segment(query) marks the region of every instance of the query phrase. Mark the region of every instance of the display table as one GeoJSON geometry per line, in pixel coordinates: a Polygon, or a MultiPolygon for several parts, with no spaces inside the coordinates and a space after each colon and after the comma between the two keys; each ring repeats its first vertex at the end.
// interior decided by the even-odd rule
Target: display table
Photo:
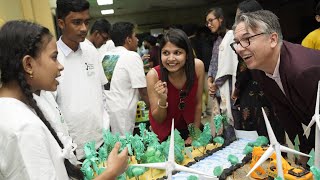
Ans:
{"type": "MultiPolygon", "coordinates": [[[[246,155],[242,154],[243,150],[249,141],[244,139],[240,139],[233,142],[229,145],[223,148],[219,148],[221,145],[215,145],[211,144],[207,145],[206,150],[202,147],[198,149],[193,149],[192,154],[195,158],[191,159],[185,154],[185,159],[181,165],[187,165],[192,168],[209,174],[213,174],[213,171],[216,166],[222,166],[223,168],[227,168],[231,166],[231,164],[228,160],[228,155],[231,154],[237,156],[240,162],[246,155]],[[208,150],[211,151],[215,149],[221,149],[208,156],[198,162],[195,162],[199,159],[197,158],[205,156],[201,153],[208,150]]],[[[165,174],[164,170],[153,169],[149,169],[149,170],[139,177],[139,180],[151,180],[164,179],[165,174]]],[[[173,175],[173,180],[185,180],[191,175],[195,175],[188,173],[182,172],[178,172],[173,175]]],[[[203,179],[203,177],[199,177],[196,175],[199,179],[203,179]]],[[[133,158],[133,163],[137,163],[136,162],[133,158]]],[[[135,180],[135,178],[131,178],[130,180],[135,180]]]]}

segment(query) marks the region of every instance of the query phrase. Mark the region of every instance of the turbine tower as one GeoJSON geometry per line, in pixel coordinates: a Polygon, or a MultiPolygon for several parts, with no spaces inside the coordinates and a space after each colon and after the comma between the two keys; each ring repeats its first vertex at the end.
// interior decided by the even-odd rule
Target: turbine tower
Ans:
{"type": "Polygon", "coordinates": [[[205,176],[207,178],[213,179],[214,180],[218,180],[218,178],[196,170],[191,168],[180,165],[175,162],[174,151],[174,119],[172,119],[171,135],[170,140],[169,151],[168,160],[165,162],[156,163],[138,164],[131,164],[131,166],[136,166],[152,168],[162,169],[166,170],[166,174],[168,178],[168,180],[172,180],[172,172],[175,171],[182,171],[205,176]]]}
{"type": "Polygon", "coordinates": [[[315,136],[315,151],[314,164],[319,170],[320,168],[320,128],[319,111],[319,104],[320,84],[320,80],[318,83],[317,93],[315,109],[315,113],[306,129],[304,134],[310,130],[311,127],[315,122],[317,127],[314,129],[316,129],[315,136]]]}
{"type": "Polygon", "coordinates": [[[264,153],[247,175],[248,176],[259,166],[271,156],[274,152],[276,153],[277,167],[278,177],[284,178],[282,166],[282,160],[281,152],[285,152],[289,153],[290,152],[296,154],[310,157],[309,155],[302,153],[284,146],[280,145],[280,144],[277,140],[266,114],[263,108],[262,109],[262,110],[264,118],[266,125],[267,130],[270,142],[270,146],[269,147],[264,153]]]}

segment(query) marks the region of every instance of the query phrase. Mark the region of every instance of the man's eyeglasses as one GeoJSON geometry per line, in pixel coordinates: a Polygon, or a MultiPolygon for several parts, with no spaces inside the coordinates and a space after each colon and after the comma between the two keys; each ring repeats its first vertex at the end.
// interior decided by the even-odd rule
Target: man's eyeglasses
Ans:
{"type": "Polygon", "coordinates": [[[250,39],[257,36],[262,35],[267,33],[260,33],[258,34],[257,34],[244,38],[237,42],[234,42],[230,44],[231,48],[236,52],[236,50],[239,46],[240,45],[244,48],[248,47],[249,45],[250,47],[250,39]]]}
{"type": "Polygon", "coordinates": [[[214,20],[218,19],[219,18],[215,18],[211,19],[208,19],[205,24],[208,28],[209,24],[211,25],[212,24],[214,20]]]}
{"type": "Polygon", "coordinates": [[[185,99],[187,95],[187,92],[184,90],[180,90],[179,95],[179,99],[180,97],[178,107],[181,111],[182,110],[185,108],[185,99]]]}

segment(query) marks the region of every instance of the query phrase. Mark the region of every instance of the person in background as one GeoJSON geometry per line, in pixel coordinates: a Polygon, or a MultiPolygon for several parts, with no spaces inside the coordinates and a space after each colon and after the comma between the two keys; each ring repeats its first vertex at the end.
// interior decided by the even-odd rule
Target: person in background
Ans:
{"type": "Polygon", "coordinates": [[[199,58],[200,48],[199,50],[200,46],[199,48],[199,42],[197,38],[199,38],[196,35],[197,29],[198,31],[198,26],[196,24],[192,24],[190,23],[191,24],[186,24],[182,25],[182,29],[187,35],[190,41],[191,45],[193,49],[193,51],[195,58],[199,58]]]}
{"type": "Polygon", "coordinates": [[[59,79],[60,86],[59,84],[56,94],[56,100],[61,110],[69,130],[70,135],[74,141],[79,146],[76,150],[76,155],[79,160],[84,158],[84,154],[83,150],[84,144],[90,141],[95,141],[97,150],[103,143],[102,134],[103,128],[109,128],[108,122],[104,115],[103,96],[103,87],[107,82],[106,77],[102,75],[103,73],[102,65],[100,61],[98,61],[99,55],[95,47],[82,42],[84,41],[88,31],[90,17],[89,12],[89,2],[85,0],[57,0],[57,11],[58,25],[62,32],[62,35],[57,42],[58,52],[58,60],[65,67],[59,79]]]}
{"type": "MultiPolygon", "coordinates": [[[[303,40],[301,44],[302,46],[313,49],[320,50],[320,28],[318,28],[308,34],[303,40]]],[[[315,19],[319,24],[320,20],[320,2],[317,3],[315,10],[315,19]]]]}
{"type": "Polygon", "coordinates": [[[212,98],[209,94],[208,87],[208,80],[207,82],[208,76],[208,72],[211,59],[212,55],[212,50],[214,42],[216,38],[216,34],[211,33],[211,31],[205,26],[201,26],[198,30],[196,34],[197,42],[197,50],[198,48],[197,54],[197,58],[198,58],[203,61],[205,68],[205,76],[203,96],[202,114],[201,118],[206,118],[207,116],[211,117],[212,113],[212,98]]]}
{"type": "MultiPolygon", "coordinates": [[[[235,102],[238,102],[237,106],[239,106],[241,114],[241,118],[240,121],[236,121],[234,127],[239,130],[246,130],[250,131],[255,130],[257,131],[259,135],[268,136],[264,119],[261,108],[262,107],[264,108],[276,135],[279,142],[281,143],[285,143],[284,132],[282,127],[278,125],[278,120],[274,113],[273,109],[270,103],[265,96],[257,81],[253,80],[251,72],[246,66],[246,65],[242,58],[238,56],[239,64],[238,62],[237,76],[237,80],[235,84],[235,89],[232,97],[235,102]]],[[[241,13],[252,12],[259,10],[262,10],[262,6],[255,0],[245,0],[238,4],[236,15],[236,19],[241,13]]]]}
{"type": "Polygon", "coordinates": [[[136,117],[137,103],[139,100],[139,95],[146,104],[148,108],[149,104],[149,100],[147,95],[146,78],[143,69],[143,64],[142,60],[137,52],[138,40],[136,36],[134,23],[126,22],[117,22],[112,27],[110,32],[111,38],[115,44],[116,48],[104,54],[103,59],[103,66],[107,77],[110,83],[110,90],[106,92],[107,111],[109,115],[110,119],[111,133],[120,133],[123,137],[127,133],[133,133],[136,117]]]}
{"type": "Polygon", "coordinates": [[[146,50],[147,49],[149,50],[148,55],[149,53],[149,58],[148,60],[150,69],[151,68],[159,65],[159,48],[160,47],[156,46],[157,40],[157,38],[151,35],[149,35],[144,39],[143,43],[146,50]]]}
{"type": "MultiPolygon", "coordinates": [[[[213,41],[211,40],[212,36],[210,30],[206,27],[201,28],[197,26],[199,25],[193,24],[183,24],[182,29],[187,35],[191,43],[195,57],[203,61],[203,62],[205,66],[205,79],[209,78],[208,77],[208,70],[211,58],[211,53],[213,41]],[[206,32],[209,31],[209,33],[206,32]]],[[[207,116],[211,116],[212,106],[212,101],[211,97],[209,100],[208,85],[206,80],[204,83],[204,89],[202,97],[203,98],[202,105],[202,113],[201,118],[206,118],[207,116]]]]}
{"type": "Polygon", "coordinates": [[[221,99],[220,94],[218,91],[218,87],[217,86],[214,82],[218,69],[218,61],[219,47],[221,42],[227,31],[226,25],[223,13],[223,11],[221,8],[217,7],[217,8],[210,8],[206,14],[206,25],[210,30],[212,33],[216,33],[218,35],[215,41],[214,42],[212,50],[212,55],[209,67],[208,73],[207,84],[208,84],[209,96],[213,97],[212,104],[212,117],[214,117],[218,114],[220,114],[220,103],[221,99]]]}
{"type": "MultiPolygon", "coordinates": [[[[38,179],[52,179],[67,180],[71,178],[83,179],[83,175],[79,168],[75,166],[63,155],[67,147],[62,143],[54,129],[48,121],[34,99],[32,93],[42,90],[47,91],[55,91],[59,83],[57,79],[64,67],[57,60],[57,46],[54,38],[47,28],[37,24],[25,21],[8,21],[0,30],[0,89],[0,112],[1,116],[0,123],[0,155],[1,159],[0,174],[0,179],[17,179],[21,180],[38,179]]],[[[125,171],[128,159],[127,148],[119,154],[118,153],[121,144],[117,143],[109,156],[107,163],[109,167],[95,180],[109,180],[114,179],[125,171]]]]}
{"type": "MultiPolygon", "coordinates": [[[[280,24],[276,15],[269,11],[265,10],[260,10],[253,12],[241,14],[236,20],[234,27],[234,42],[230,45],[244,61],[248,69],[250,69],[254,78],[259,84],[265,95],[271,103],[279,120],[279,124],[284,128],[293,143],[297,134],[300,140],[300,151],[308,154],[314,146],[314,130],[312,130],[307,140],[302,127],[302,123],[308,125],[314,114],[316,99],[317,84],[320,79],[320,51],[310,49],[283,40],[280,24]]],[[[300,157],[299,160],[304,166],[308,159],[300,157]]]]}
{"type": "Polygon", "coordinates": [[[175,122],[175,128],[179,130],[186,144],[191,144],[192,140],[189,136],[188,127],[189,124],[193,123],[195,127],[199,128],[201,123],[201,110],[204,75],[204,66],[202,61],[194,58],[191,44],[186,34],[182,30],[176,29],[169,29],[164,35],[160,45],[161,60],[160,65],[151,69],[147,75],[147,87],[150,104],[149,117],[152,130],[157,134],[160,141],[165,141],[170,134],[172,118],[175,122]]]}
{"type": "MultiPolygon", "coordinates": [[[[228,124],[233,126],[235,121],[239,121],[240,117],[240,112],[233,104],[231,97],[235,82],[236,78],[236,71],[238,62],[236,53],[231,49],[230,44],[233,40],[233,34],[232,30],[228,30],[222,23],[226,24],[225,23],[223,12],[221,8],[213,8],[208,11],[207,18],[208,26],[212,32],[218,32],[225,35],[219,35],[215,43],[214,48],[215,52],[213,52],[208,74],[208,82],[210,94],[213,96],[217,96],[216,91],[219,90],[219,94],[218,96],[220,100],[219,106],[219,110],[228,117],[228,124]],[[217,41],[220,42],[218,47],[216,47],[217,41]],[[216,20],[221,23],[215,25],[216,20]],[[215,18],[219,19],[211,20],[215,18]],[[219,24],[221,26],[215,26],[219,24]],[[217,30],[220,29],[220,31],[217,30]]],[[[210,125],[214,128],[213,124],[210,125]]],[[[217,133],[220,134],[221,132],[217,133]]]]}
{"type": "Polygon", "coordinates": [[[111,24],[105,19],[97,19],[93,24],[91,28],[89,37],[84,41],[90,41],[94,47],[98,49],[109,40],[109,33],[111,26],[111,24]]]}

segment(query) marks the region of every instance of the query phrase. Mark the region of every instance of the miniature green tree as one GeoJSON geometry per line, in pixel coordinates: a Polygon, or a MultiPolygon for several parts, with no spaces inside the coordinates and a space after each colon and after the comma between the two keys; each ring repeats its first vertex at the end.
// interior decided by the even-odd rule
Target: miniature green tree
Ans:
{"type": "Polygon", "coordinates": [[[94,176],[94,172],[100,172],[98,167],[97,162],[100,160],[96,157],[97,155],[95,147],[95,142],[93,141],[85,144],[84,147],[85,159],[82,165],[81,170],[83,172],[85,179],[86,180],[91,180],[94,176]]]}

